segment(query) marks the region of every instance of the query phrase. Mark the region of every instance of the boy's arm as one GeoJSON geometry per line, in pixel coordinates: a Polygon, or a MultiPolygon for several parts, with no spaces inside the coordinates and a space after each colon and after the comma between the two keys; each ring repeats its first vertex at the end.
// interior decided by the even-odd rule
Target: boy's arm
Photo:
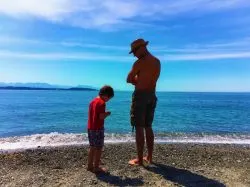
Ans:
{"type": "Polygon", "coordinates": [[[110,115],[112,113],[110,112],[103,112],[105,113],[100,113],[99,116],[100,119],[104,119],[110,115]]]}
{"type": "Polygon", "coordinates": [[[134,85],[137,83],[137,74],[138,74],[140,69],[139,68],[139,63],[140,62],[136,61],[133,66],[127,77],[127,83],[130,83],[134,85]]]}
{"type": "Polygon", "coordinates": [[[104,104],[99,104],[97,105],[98,109],[99,119],[104,119],[111,114],[111,112],[107,112],[105,111],[106,105],[104,104]]]}

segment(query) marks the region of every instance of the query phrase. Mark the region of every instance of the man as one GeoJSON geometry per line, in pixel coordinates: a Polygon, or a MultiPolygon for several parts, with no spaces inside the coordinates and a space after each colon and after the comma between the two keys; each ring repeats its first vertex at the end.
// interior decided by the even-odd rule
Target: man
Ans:
{"type": "Polygon", "coordinates": [[[154,113],[157,102],[157,98],[155,94],[156,90],[156,84],[160,74],[161,66],[160,61],[150,53],[147,49],[148,41],[147,42],[142,39],[138,39],[131,43],[131,49],[130,54],[133,53],[138,59],[133,65],[132,69],[129,73],[127,77],[127,83],[131,83],[136,87],[132,96],[132,101],[130,114],[131,118],[131,126],[135,127],[136,133],[137,158],[129,161],[129,164],[134,165],[143,165],[143,160],[149,163],[152,163],[152,158],[154,142],[154,134],[152,128],[152,124],[154,117],[154,113]],[[148,151],[148,155],[145,157],[143,157],[143,152],[145,140],[144,139],[144,130],[146,135],[146,143],[148,151]]]}

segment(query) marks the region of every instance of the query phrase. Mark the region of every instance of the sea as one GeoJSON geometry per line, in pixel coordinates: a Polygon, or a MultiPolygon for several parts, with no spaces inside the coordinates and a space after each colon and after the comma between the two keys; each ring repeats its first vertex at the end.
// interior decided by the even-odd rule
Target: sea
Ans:
{"type": "MultiPolygon", "coordinates": [[[[88,144],[88,140],[86,131],[87,126],[88,108],[89,102],[98,95],[97,91],[27,90],[0,90],[0,151],[46,147],[73,145],[81,145],[88,144]]],[[[216,93],[212,92],[208,93],[202,92],[157,92],[158,101],[154,117],[153,127],[155,134],[155,141],[159,143],[199,143],[222,144],[239,144],[250,145],[250,93],[216,93]]],[[[130,124],[130,108],[132,92],[117,91],[114,98],[108,102],[106,108],[112,113],[105,121],[105,143],[112,143],[135,142],[135,136],[130,124]]]]}

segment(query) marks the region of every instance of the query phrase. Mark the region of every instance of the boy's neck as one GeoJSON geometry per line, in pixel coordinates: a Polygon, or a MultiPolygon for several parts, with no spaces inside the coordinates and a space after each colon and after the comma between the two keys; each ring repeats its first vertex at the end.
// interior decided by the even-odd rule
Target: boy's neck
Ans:
{"type": "Polygon", "coordinates": [[[101,96],[97,96],[97,98],[99,98],[105,102],[105,101],[101,96]]]}

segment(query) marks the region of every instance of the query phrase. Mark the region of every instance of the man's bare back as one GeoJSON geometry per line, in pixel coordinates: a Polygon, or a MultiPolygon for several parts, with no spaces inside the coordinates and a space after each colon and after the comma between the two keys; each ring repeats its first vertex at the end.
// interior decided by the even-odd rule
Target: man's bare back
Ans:
{"type": "Polygon", "coordinates": [[[160,62],[157,58],[150,54],[147,54],[145,57],[141,58],[134,63],[131,73],[130,73],[128,78],[135,86],[135,90],[151,91],[155,91],[157,81],[159,77],[161,67],[160,62]]]}

